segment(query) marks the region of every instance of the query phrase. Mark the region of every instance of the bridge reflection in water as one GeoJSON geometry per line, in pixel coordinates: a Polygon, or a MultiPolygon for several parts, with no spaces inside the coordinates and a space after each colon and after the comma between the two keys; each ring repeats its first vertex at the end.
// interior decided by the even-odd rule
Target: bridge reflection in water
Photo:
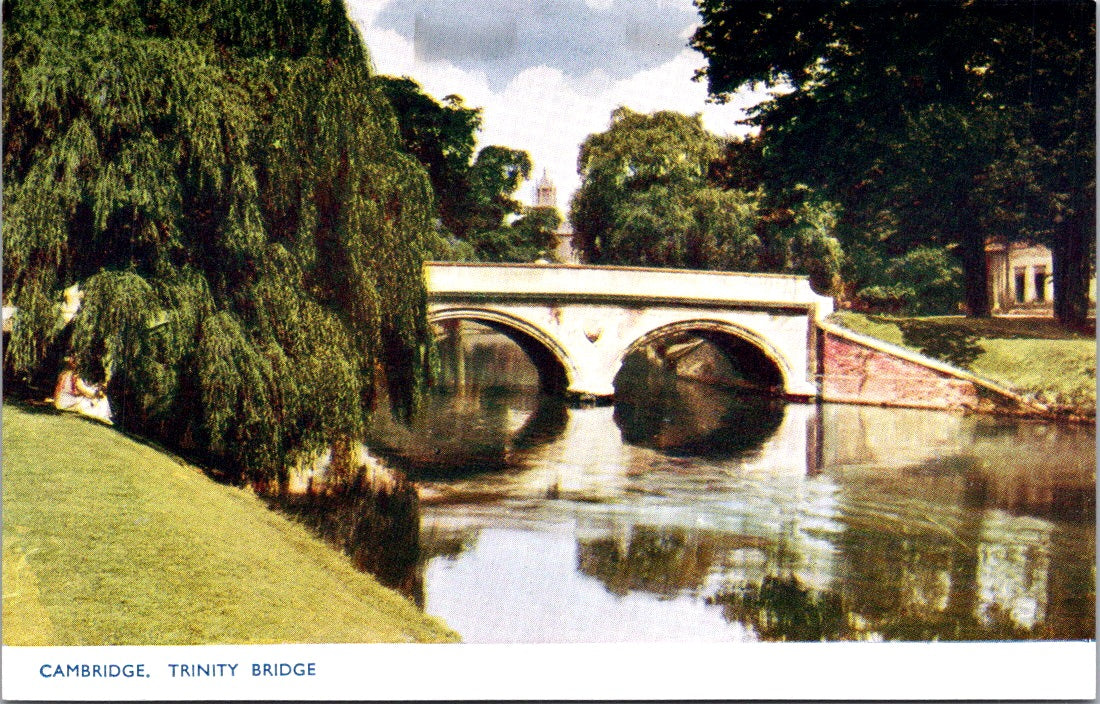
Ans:
{"type": "Polygon", "coordinates": [[[669,378],[646,391],[621,389],[617,405],[577,409],[532,393],[489,391],[437,396],[411,430],[377,429],[388,454],[421,480],[426,610],[442,616],[470,642],[556,642],[642,640],[1091,638],[1094,631],[1094,429],[926,411],[752,401],[715,387],[669,378]]]}

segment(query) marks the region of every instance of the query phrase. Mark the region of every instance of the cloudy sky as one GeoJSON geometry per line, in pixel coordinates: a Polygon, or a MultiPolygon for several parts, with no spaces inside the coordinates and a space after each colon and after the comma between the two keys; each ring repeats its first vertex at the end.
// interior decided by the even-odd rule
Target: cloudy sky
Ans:
{"type": "Polygon", "coordinates": [[[748,95],[724,105],[707,104],[704,84],[691,81],[694,71],[704,63],[702,55],[686,47],[699,16],[689,0],[346,0],[350,15],[362,31],[378,73],[410,76],[438,100],[451,93],[461,95],[468,106],[483,108],[483,125],[478,145],[499,144],[528,151],[534,163],[533,180],[522,186],[517,195],[527,203],[533,199],[533,183],[545,169],[558,188],[558,208],[567,212],[569,197],[579,184],[576,166],[578,147],[587,135],[607,128],[611,111],[621,104],[642,112],[664,109],[703,114],[706,127],[717,134],[744,134],[743,109],[761,99],[760,95],[748,95]]]}

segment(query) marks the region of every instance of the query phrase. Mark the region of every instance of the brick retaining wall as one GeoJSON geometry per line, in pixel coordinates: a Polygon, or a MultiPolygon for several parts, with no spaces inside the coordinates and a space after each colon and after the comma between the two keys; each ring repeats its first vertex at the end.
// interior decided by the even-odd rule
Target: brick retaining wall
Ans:
{"type": "Polygon", "coordinates": [[[977,385],[972,382],[880,349],[821,330],[821,371],[821,398],[825,401],[943,409],[977,409],[982,402],[977,385]]]}

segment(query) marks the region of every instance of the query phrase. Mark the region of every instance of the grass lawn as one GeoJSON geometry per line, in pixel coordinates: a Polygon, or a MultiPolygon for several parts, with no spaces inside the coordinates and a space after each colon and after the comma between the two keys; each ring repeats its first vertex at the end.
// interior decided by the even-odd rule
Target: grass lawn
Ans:
{"type": "Polygon", "coordinates": [[[458,640],[446,626],[352,567],[348,559],[300,526],[271,511],[252,492],[216,484],[192,466],[97,423],[76,416],[38,413],[3,405],[3,641],[5,645],[210,644],[394,642],[458,640]]]}
{"type": "Polygon", "coordinates": [[[1085,333],[1067,331],[1050,319],[1020,318],[971,319],[957,316],[917,318],[868,315],[841,311],[830,319],[847,328],[945,361],[1048,405],[1085,414],[1094,414],[1096,406],[1096,339],[1085,333]]]}

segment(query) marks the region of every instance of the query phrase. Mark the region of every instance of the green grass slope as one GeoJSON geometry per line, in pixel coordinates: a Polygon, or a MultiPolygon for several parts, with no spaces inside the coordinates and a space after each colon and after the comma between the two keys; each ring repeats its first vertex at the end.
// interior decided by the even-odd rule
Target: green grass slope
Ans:
{"type": "Polygon", "coordinates": [[[960,367],[1058,410],[1093,416],[1096,406],[1096,341],[1092,335],[1065,330],[1052,320],[1031,318],[1005,318],[973,319],[955,316],[916,318],[869,315],[841,311],[830,319],[854,331],[914,350],[960,367]]]}
{"type": "Polygon", "coordinates": [[[4,645],[206,644],[396,642],[457,640],[457,636],[436,619],[426,616],[408,601],[353,568],[345,557],[297,524],[267,509],[252,492],[216,484],[194,467],[99,424],[75,416],[32,413],[6,404],[3,409],[3,636],[4,645]]]}

